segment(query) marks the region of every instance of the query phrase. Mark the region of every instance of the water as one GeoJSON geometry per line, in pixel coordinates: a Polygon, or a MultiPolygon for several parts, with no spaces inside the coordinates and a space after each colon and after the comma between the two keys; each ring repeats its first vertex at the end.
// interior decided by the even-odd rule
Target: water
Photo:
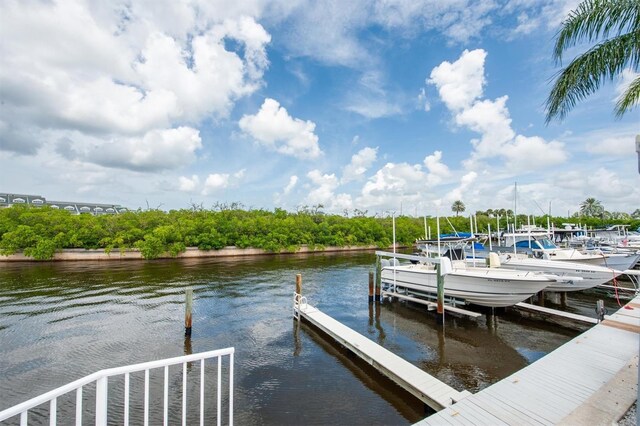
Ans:
{"type": "MultiPolygon", "coordinates": [[[[303,275],[303,291],[311,304],[456,388],[476,392],[526,366],[575,336],[577,332],[510,314],[470,319],[448,316],[444,332],[435,326],[433,316],[422,308],[401,303],[385,304],[376,308],[367,303],[367,275],[375,260],[372,253],[257,257],[234,259],[190,259],[153,261],[25,263],[0,263],[0,411],[100,369],[235,346],[235,419],[238,424],[406,424],[424,418],[424,406],[307,325],[293,323],[291,305],[296,273],[303,275]],[[193,335],[190,341],[184,338],[184,288],[189,286],[194,288],[193,335]]],[[[570,297],[568,310],[591,315],[597,296],[570,297]]],[[[73,411],[73,406],[61,402],[59,412],[73,411]]],[[[37,417],[36,422],[46,423],[48,419],[37,417]]]]}

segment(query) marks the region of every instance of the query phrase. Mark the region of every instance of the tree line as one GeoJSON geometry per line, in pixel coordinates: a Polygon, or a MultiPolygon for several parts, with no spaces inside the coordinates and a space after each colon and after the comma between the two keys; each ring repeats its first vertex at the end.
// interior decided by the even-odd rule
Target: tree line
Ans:
{"type": "MultiPolygon", "coordinates": [[[[107,253],[137,248],[145,259],[153,259],[166,254],[176,256],[188,247],[196,247],[202,250],[215,250],[228,246],[263,249],[270,252],[295,251],[304,244],[315,250],[331,246],[371,246],[386,248],[391,247],[393,236],[392,217],[373,217],[362,214],[350,217],[324,213],[320,205],[291,212],[277,208],[273,211],[261,209],[246,209],[235,206],[209,210],[194,206],[190,209],[165,211],[157,210],[133,211],[121,214],[95,216],[88,214],[75,215],[63,210],[23,205],[0,209],[0,254],[8,255],[20,252],[37,260],[50,260],[58,250],[74,248],[87,249],[104,249],[107,253]]],[[[425,237],[425,223],[423,218],[400,216],[396,218],[396,243],[409,246],[417,239],[425,237]]],[[[470,226],[467,216],[441,218],[440,229],[442,233],[469,232],[470,226]]],[[[487,215],[476,215],[478,231],[487,231],[489,223],[494,230],[496,219],[487,215]]],[[[593,227],[603,225],[602,219],[585,217],[583,224],[593,227]]],[[[426,222],[432,236],[436,237],[436,219],[430,216],[426,222]]],[[[630,224],[634,229],[640,225],[640,220],[623,220],[615,222],[630,224]]],[[[552,218],[553,224],[560,225],[566,218],[552,218]]],[[[526,223],[526,215],[519,215],[517,223],[526,223]]],[[[547,224],[544,216],[540,223],[547,224]]],[[[503,218],[501,226],[506,224],[503,218]]]]}

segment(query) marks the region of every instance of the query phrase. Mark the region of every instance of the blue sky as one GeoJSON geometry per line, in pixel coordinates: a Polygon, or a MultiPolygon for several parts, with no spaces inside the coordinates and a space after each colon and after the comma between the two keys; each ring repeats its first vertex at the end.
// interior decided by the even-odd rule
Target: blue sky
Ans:
{"type": "MultiPolygon", "coordinates": [[[[332,1],[282,0],[216,1],[6,1],[0,3],[0,191],[39,194],[49,199],[118,203],[128,207],[187,208],[193,203],[209,208],[217,202],[239,202],[248,207],[294,209],[321,204],[327,212],[352,214],[355,208],[373,214],[394,211],[414,215],[449,213],[452,201],[463,200],[469,211],[513,207],[514,183],[518,183],[518,211],[539,215],[550,207],[554,216],[576,211],[586,197],[597,197],[609,211],[631,212],[640,207],[640,182],[633,138],[640,132],[640,113],[637,108],[618,121],[611,113],[617,94],[638,72],[631,69],[574,109],[564,121],[544,125],[544,103],[557,67],[551,57],[554,37],[564,16],[578,4],[570,0],[332,1]]],[[[567,53],[568,60],[585,48],[580,45],[567,53]]]]}

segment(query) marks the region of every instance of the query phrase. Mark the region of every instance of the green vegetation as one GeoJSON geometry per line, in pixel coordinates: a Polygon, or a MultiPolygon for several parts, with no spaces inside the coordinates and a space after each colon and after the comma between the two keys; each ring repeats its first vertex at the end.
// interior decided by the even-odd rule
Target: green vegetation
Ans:
{"type": "MultiPolygon", "coordinates": [[[[176,256],[188,247],[197,247],[202,250],[218,249],[228,246],[260,248],[271,252],[294,251],[304,245],[319,249],[329,246],[375,246],[386,249],[392,242],[392,217],[367,217],[365,212],[358,211],[356,216],[350,217],[322,213],[320,206],[291,213],[278,208],[273,211],[253,210],[221,206],[214,210],[207,210],[197,207],[167,212],[156,210],[130,212],[118,215],[73,215],[63,210],[55,210],[48,207],[31,207],[26,205],[0,209],[0,254],[7,255],[19,252],[38,260],[51,259],[56,251],[69,248],[102,249],[108,252],[137,248],[146,259],[153,259],[165,254],[176,256]]],[[[396,219],[396,239],[399,244],[410,245],[425,234],[423,219],[401,216],[396,219]]],[[[468,217],[441,218],[441,233],[454,232],[452,227],[461,232],[470,230],[468,217]]],[[[478,229],[486,232],[488,223],[495,230],[495,218],[485,212],[477,212],[478,229]]],[[[602,218],[580,218],[582,223],[592,227],[604,225],[602,218]]],[[[628,223],[635,229],[640,225],[640,218],[633,219],[629,217],[608,223],[628,223]]],[[[436,218],[428,218],[432,236],[436,235],[436,218]]],[[[567,218],[553,218],[552,222],[559,226],[567,218]]],[[[526,215],[519,215],[518,223],[526,223],[526,215]]],[[[546,225],[546,216],[537,222],[546,225]]],[[[506,223],[502,218],[501,227],[506,223]]]]}
{"type": "MultiPolygon", "coordinates": [[[[547,100],[547,124],[555,117],[562,119],[580,101],[597,91],[603,82],[607,80],[613,81],[626,67],[636,72],[640,63],[640,2],[636,0],[586,0],[579,4],[563,23],[557,38],[553,57],[560,64],[563,54],[581,42],[587,42],[595,45],[572,61],[558,76],[547,100]]],[[[616,115],[620,117],[627,111],[633,108],[640,100],[640,77],[636,76],[620,97],[615,108],[616,115]]]]}

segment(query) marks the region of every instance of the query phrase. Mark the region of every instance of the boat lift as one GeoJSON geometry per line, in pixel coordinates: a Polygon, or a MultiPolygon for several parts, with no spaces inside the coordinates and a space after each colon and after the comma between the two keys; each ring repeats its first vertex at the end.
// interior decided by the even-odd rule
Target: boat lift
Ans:
{"type": "Polygon", "coordinates": [[[444,311],[447,311],[475,318],[479,317],[483,314],[454,306],[455,303],[459,303],[453,298],[449,298],[449,304],[445,304],[444,291],[444,277],[451,269],[449,258],[444,258],[448,262],[441,262],[442,258],[438,257],[433,258],[417,255],[402,254],[383,251],[376,251],[376,285],[381,285],[381,276],[382,262],[383,258],[391,258],[395,266],[397,259],[401,259],[416,262],[423,262],[427,261],[436,264],[438,279],[438,292],[436,298],[436,302],[422,299],[409,294],[409,292],[402,293],[398,292],[395,282],[391,285],[381,292],[382,297],[397,298],[428,306],[428,310],[437,310],[439,321],[444,319],[444,311]]]}

